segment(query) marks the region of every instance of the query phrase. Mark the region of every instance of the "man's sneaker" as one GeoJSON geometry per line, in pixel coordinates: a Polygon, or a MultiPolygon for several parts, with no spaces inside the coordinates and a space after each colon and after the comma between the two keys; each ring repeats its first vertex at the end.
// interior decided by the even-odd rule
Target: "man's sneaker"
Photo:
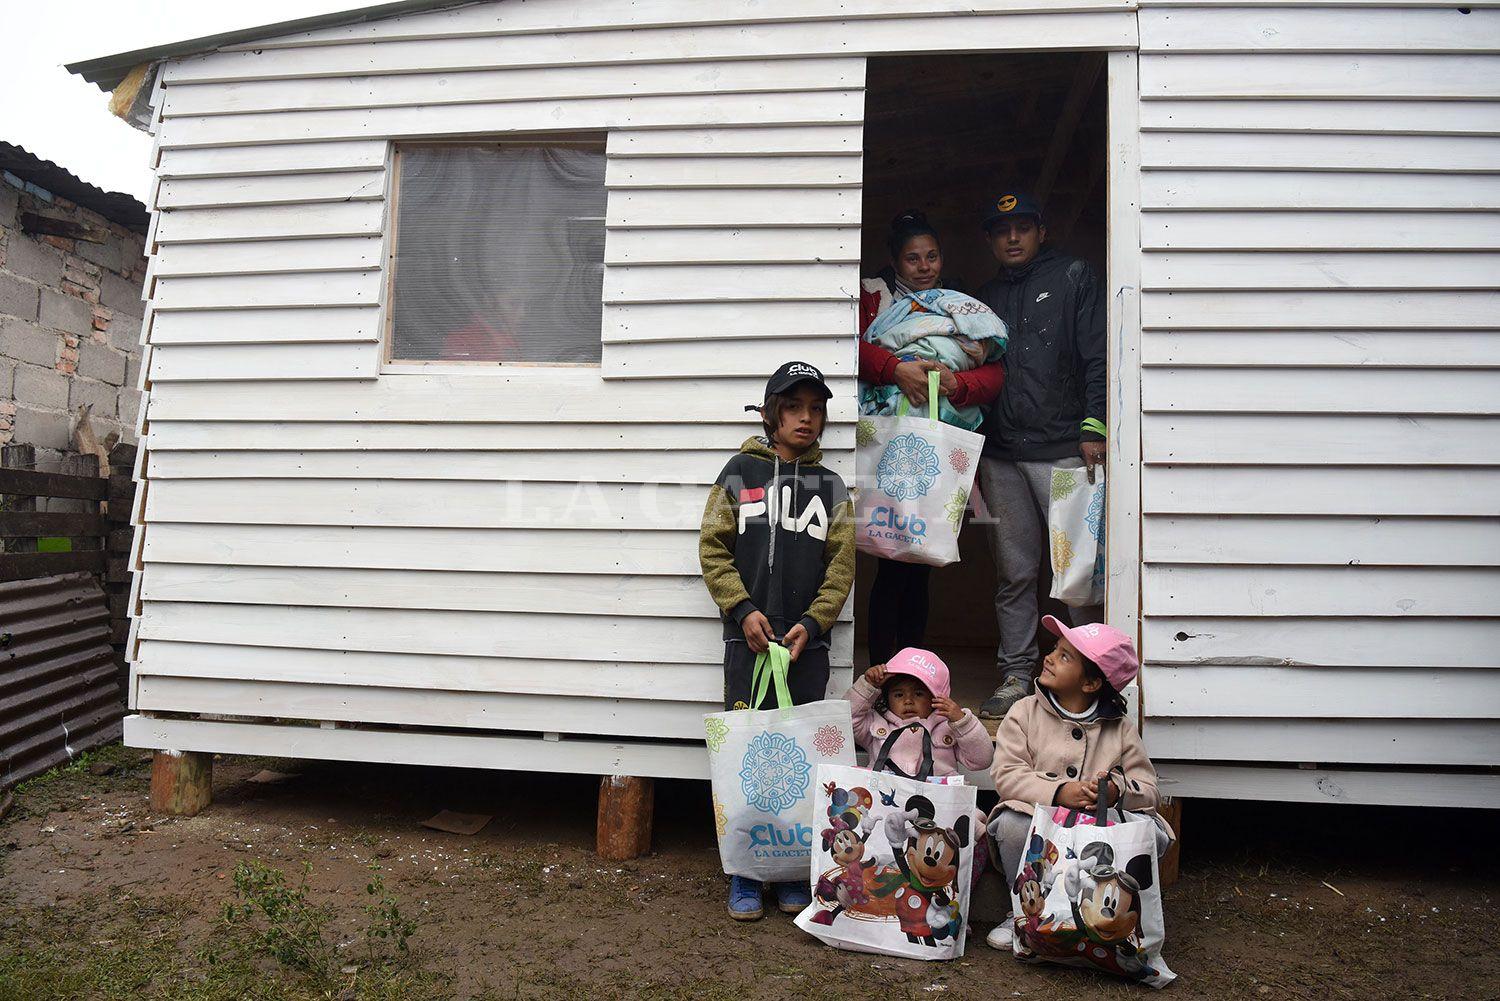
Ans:
{"type": "Polygon", "coordinates": [[[774,890],[779,910],[784,913],[793,914],[799,913],[811,903],[811,893],[807,884],[798,882],[779,882],[774,884],[774,890]]]}
{"type": "Polygon", "coordinates": [[[986,937],[987,944],[998,950],[1013,951],[1014,933],[1010,919],[1008,918],[1000,924],[996,925],[986,937]]]}
{"type": "Polygon", "coordinates": [[[1030,694],[1031,683],[1026,679],[1012,677],[1006,679],[981,706],[978,714],[981,719],[1003,719],[1014,704],[1030,694]]]}
{"type": "Polygon", "coordinates": [[[729,915],[734,919],[740,921],[752,921],[760,919],[763,915],[762,890],[762,882],[739,876],[732,876],[728,906],[729,915]]]}

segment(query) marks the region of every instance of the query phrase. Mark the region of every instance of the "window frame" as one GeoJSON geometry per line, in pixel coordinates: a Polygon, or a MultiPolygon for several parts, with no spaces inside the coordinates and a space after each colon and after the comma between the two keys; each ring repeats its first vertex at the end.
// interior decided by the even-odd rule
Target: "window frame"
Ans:
{"type": "MultiPolygon", "coordinates": [[[[457,374],[472,375],[518,368],[582,370],[602,370],[602,296],[600,329],[601,360],[592,362],[493,361],[450,359],[401,359],[394,356],[394,327],[396,284],[396,258],[399,238],[402,156],[403,149],[440,147],[535,146],[562,147],[597,150],[603,155],[607,148],[607,132],[517,135],[504,137],[426,138],[392,140],[388,143],[386,221],[384,228],[383,283],[380,299],[383,315],[380,322],[380,375],[421,374],[457,374]]],[[[605,192],[607,204],[608,188],[606,182],[605,192]]]]}

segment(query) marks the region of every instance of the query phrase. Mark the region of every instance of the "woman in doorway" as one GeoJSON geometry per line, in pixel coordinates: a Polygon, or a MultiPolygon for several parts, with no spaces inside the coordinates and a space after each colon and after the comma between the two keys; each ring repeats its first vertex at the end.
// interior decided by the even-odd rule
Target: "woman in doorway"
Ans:
{"type": "MultiPolygon", "coordinates": [[[[983,344],[964,337],[943,337],[956,342],[957,354],[946,355],[950,365],[928,352],[890,347],[903,341],[900,335],[875,337],[896,330],[903,319],[917,310],[914,295],[942,287],[942,255],[937,234],[922,212],[908,209],[893,220],[887,244],[892,262],[874,277],[863,279],[860,302],[859,372],[862,412],[875,412],[893,405],[898,395],[904,395],[914,409],[927,405],[928,371],[938,370],[943,420],[972,428],[972,415],[997,398],[1005,375],[998,353],[1004,349],[1005,326],[986,309],[998,328],[998,346],[993,335],[983,344]]],[[[883,664],[899,649],[922,646],[928,619],[930,566],[877,558],[877,572],[870,595],[867,637],[871,665],[883,664]]],[[[979,307],[977,300],[953,295],[979,307]]]]}

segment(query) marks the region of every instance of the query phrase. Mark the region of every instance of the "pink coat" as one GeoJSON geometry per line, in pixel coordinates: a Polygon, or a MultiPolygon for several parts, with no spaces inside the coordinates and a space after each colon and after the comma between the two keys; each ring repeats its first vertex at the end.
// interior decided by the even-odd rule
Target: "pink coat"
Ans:
{"type": "MultiPolygon", "coordinates": [[[[928,730],[932,738],[933,774],[941,776],[958,774],[966,770],[989,769],[994,755],[994,745],[988,733],[972,712],[965,710],[961,719],[954,724],[937,712],[920,721],[928,730]]],[[[882,691],[860,676],[845,696],[851,704],[853,732],[856,740],[867,752],[870,766],[886,740],[894,730],[913,721],[903,720],[891,713],[876,711],[875,704],[882,691]]],[[[896,740],[889,761],[907,775],[914,775],[921,765],[923,749],[921,733],[909,729],[896,740]]]]}

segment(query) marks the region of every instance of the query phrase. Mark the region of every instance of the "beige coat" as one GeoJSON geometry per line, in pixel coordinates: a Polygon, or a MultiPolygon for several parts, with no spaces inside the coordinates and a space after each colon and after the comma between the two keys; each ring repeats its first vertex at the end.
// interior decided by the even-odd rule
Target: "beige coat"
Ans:
{"type": "Polygon", "coordinates": [[[1107,771],[1123,793],[1125,810],[1154,814],[1160,802],[1156,773],[1135,726],[1126,716],[1080,723],[1062,718],[1045,696],[1037,693],[1014,704],[996,733],[996,754],[990,770],[1003,807],[1031,814],[1035,803],[1052,804],[1060,787],[1068,781],[1090,780],[1096,772],[1107,771]]]}

